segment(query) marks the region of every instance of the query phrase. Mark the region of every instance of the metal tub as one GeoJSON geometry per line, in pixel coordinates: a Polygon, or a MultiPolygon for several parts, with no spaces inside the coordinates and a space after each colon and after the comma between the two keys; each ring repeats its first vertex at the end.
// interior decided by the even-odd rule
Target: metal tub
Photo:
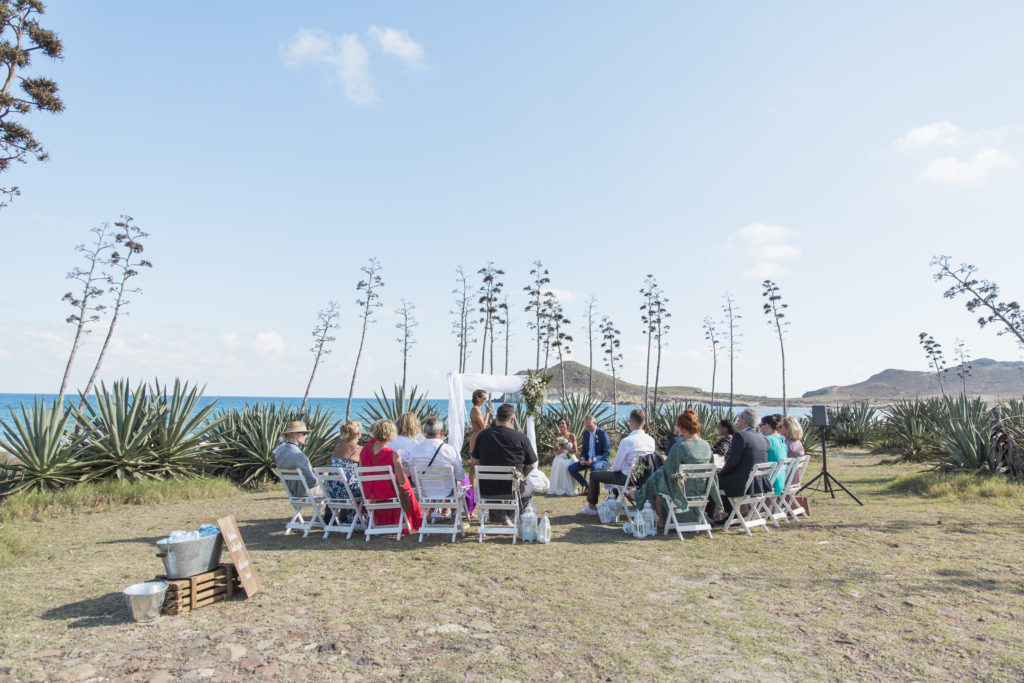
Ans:
{"type": "Polygon", "coordinates": [[[163,559],[166,576],[171,579],[188,578],[214,569],[219,565],[223,547],[223,539],[221,533],[201,537],[195,540],[172,543],[157,543],[159,551],[157,556],[163,559]]]}
{"type": "Polygon", "coordinates": [[[160,616],[162,607],[168,587],[168,583],[164,581],[152,581],[132,585],[123,591],[132,619],[137,622],[147,622],[155,620],[160,616]]]}

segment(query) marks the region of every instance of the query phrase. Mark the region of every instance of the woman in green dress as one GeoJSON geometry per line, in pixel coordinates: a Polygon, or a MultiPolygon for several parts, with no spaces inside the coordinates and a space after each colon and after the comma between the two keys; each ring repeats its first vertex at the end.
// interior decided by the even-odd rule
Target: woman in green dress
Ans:
{"type": "MultiPolygon", "coordinates": [[[[636,502],[638,509],[642,509],[647,501],[651,501],[657,512],[659,526],[664,526],[667,514],[660,494],[670,495],[677,509],[683,511],[675,516],[680,523],[696,522],[700,513],[695,509],[689,509],[686,496],[702,495],[703,480],[689,479],[685,480],[685,493],[680,487],[676,476],[680,465],[714,463],[713,455],[709,444],[700,437],[700,425],[695,410],[687,409],[676,418],[675,433],[683,438],[677,441],[669,451],[664,467],[654,472],[636,492],[636,502]]],[[[721,500],[716,480],[712,486],[711,499],[720,509],[721,500]]]]}

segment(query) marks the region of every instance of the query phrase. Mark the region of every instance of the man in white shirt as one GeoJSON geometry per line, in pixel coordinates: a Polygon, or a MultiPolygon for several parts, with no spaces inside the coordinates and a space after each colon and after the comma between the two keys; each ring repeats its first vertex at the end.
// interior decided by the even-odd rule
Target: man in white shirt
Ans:
{"type": "MultiPolygon", "coordinates": [[[[425,440],[409,451],[407,458],[403,460],[403,464],[407,460],[409,464],[409,471],[413,472],[412,468],[419,466],[450,466],[454,471],[456,483],[460,483],[465,477],[462,461],[455,449],[444,441],[444,423],[439,417],[430,417],[423,423],[423,432],[425,440]]],[[[423,493],[426,498],[438,498],[450,495],[451,489],[438,482],[425,482],[423,486],[423,493]]]]}
{"type": "Polygon", "coordinates": [[[630,420],[631,433],[620,441],[611,470],[592,472],[590,476],[590,485],[587,494],[587,505],[581,510],[580,515],[597,515],[596,507],[602,484],[625,484],[632,469],[633,463],[636,457],[641,454],[654,453],[655,449],[655,440],[643,430],[646,419],[645,413],[639,409],[634,409],[630,414],[630,420]]]}

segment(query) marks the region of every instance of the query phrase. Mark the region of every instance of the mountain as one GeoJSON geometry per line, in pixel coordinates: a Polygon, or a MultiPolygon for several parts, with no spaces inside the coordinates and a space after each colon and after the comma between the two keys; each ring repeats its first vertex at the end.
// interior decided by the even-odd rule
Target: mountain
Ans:
{"type": "MultiPolygon", "coordinates": [[[[545,369],[543,372],[554,377],[548,387],[548,396],[553,398],[561,394],[561,374],[564,368],[566,391],[584,393],[588,391],[589,368],[575,361],[567,361],[545,369]]],[[[696,402],[711,403],[711,393],[694,386],[658,386],[658,402],[696,402]]],[[[643,404],[644,386],[630,383],[616,377],[617,398],[619,403],[643,404]]],[[[593,374],[593,390],[595,395],[612,398],[612,376],[595,368],[593,374]]],[[[736,393],[733,401],[738,405],[781,405],[781,398],[775,398],[742,394],[736,393]]],[[[715,396],[716,403],[728,400],[728,392],[718,389],[715,396]]],[[[654,376],[652,371],[650,392],[653,392],[653,384],[654,376]]],[[[516,374],[525,374],[525,370],[516,374]]]]}
{"type": "MultiPolygon", "coordinates": [[[[857,384],[845,386],[830,386],[804,393],[803,399],[816,399],[823,402],[845,401],[858,399],[880,400],[904,397],[931,396],[941,395],[938,379],[934,372],[911,371],[895,369],[886,369],[857,384]]],[[[987,359],[978,359],[970,362],[970,373],[967,379],[967,392],[972,395],[980,395],[988,399],[994,399],[1024,396],[1024,362],[1010,362],[987,359]]],[[[955,367],[945,372],[942,380],[947,393],[960,393],[962,384],[955,367]]]]}

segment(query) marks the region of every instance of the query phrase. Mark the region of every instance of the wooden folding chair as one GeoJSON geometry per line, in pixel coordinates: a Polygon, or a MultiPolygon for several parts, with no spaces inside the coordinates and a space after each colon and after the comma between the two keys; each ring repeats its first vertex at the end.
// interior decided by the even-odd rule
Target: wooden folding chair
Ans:
{"type": "Polygon", "coordinates": [[[755,492],[751,489],[759,476],[768,477],[776,467],[778,463],[770,462],[756,464],[751,470],[746,483],[744,495],[729,499],[733,507],[723,526],[723,531],[727,531],[732,524],[738,519],[748,536],[752,536],[751,529],[760,526],[764,527],[765,531],[769,531],[766,520],[760,513],[760,504],[766,496],[765,492],[755,492]],[[741,509],[744,505],[749,506],[747,515],[751,518],[748,522],[741,509]]]}
{"type": "Polygon", "coordinates": [[[716,480],[716,467],[713,463],[680,465],[678,470],[680,474],[679,487],[685,494],[687,480],[701,482],[698,495],[686,495],[688,510],[693,509],[697,510],[699,516],[695,522],[680,523],[676,516],[676,507],[672,497],[666,494],[660,494],[667,511],[664,535],[667,535],[670,530],[674,530],[682,542],[684,532],[706,532],[709,538],[713,538],[711,531],[712,525],[706,514],[706,508],[716,480]]]}
{"type": "Polygon", "coordinates": [[[415,466],[414,471],[416,492],[424,517],[424,521],[420,528],[419,541],[422,542],[424,534],[450,534],[454,543],[456,539],[456,535],[460,533],[464,536],[463,515],[468,516],[468,509],[464,491],[460,483],[456,481],[453,466],[415,466]],[[439,512],[444,509],[450,510],[450,522],[433,523],[437,520],[448,520],[439,512]],[[438,495],[442,492],[448,492],[443,495],[438,495]]]}
{"type": "Polygon", "coordinates": [[[799,521],[799,515],[807,516],[807,512],[797,499],[797,494],[801,487],[801,482],[810,460],[810,455],[804,455],[796,459],[796,463],[788,474],[786,486],[781,497],[780,505],[795,521],[799,521]]]}
{"type": "Polygon", "coordinates": [[[353,532],[357,530],[364,530],[366,523],[366,516],[361,498],[356,496],[341,467],[321,467],[314,470],[320,479],[325,495],[325,504],[331,515],[331,520],[324,526],[324,539],[327,539],[330,532],[346,533],[346,539],[351,539],[353,532]],[[340,521],[343,513],[352,513],[352,520],[347,523],[340,521]]]}
{"type": "Polygon", "coordinates": [[[373,535],[381,535],[396,534],[396,540],[400,540],[404,530],[408,529],[409,533],[413,532],[410,521],[402,507],[398,492],[398,487],[393,468],[389,466],[374,466],[356,468],[359,486],[363,497],[363,507],[367,515],[367,523],[364,530],[366,542],[373,535]],[[372,482],[389,482],[393,496],[387,498],[374,500],[367,495],[365,486],[372,482]],[[376,525],[374,510],[398,510],[400,514],[398,524],[384,525],[376,525]]]}
{"type": "Polygon", "coordinates": [[[513,544],[515,544],[518,536],[520,509],[520,499],[519,482],[513,466],[477,466],[475,470],[474,490],[476,507],[479,511],[479,542],[482,542],[485,535],[511,535],[513,544]],[[504,482],[508,484],[511,493],[498,496],[484,497],[480,491],[480,481],[486,481],[491,483],[504,482]],[[488,523],[488,513],[492,510],[501,510],[513,512],[513,526],[495,525],[488,523]]]}
{"type": "Polygon", "coordinates": [[[307,537],[312,528],[324,528],[325,524],[322,515],[322,509],[326,496],[315,494],[310,490],[305,478],[298,469],[277,469],[276,472],[283,485],[294,513],[291,519],[287,522],[284,534],[288,535],[291,531],[303,531],[303,538],[307,537]],[[307,520],[302,513],[307,508],[313,511],[307,520]]]}

